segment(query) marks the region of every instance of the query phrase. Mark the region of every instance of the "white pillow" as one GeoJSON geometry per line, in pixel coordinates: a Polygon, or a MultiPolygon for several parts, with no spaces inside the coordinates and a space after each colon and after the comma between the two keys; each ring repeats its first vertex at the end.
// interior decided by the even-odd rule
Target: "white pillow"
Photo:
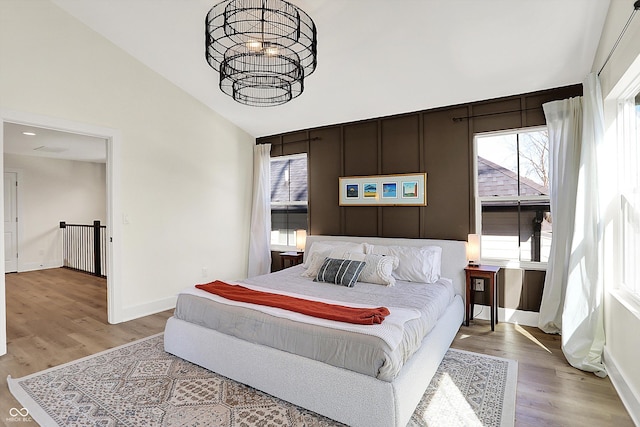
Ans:
{"type": "Polygon", "coordinates": [[[303,264],[305,268],[309,268],[312,256],[316,252],[326,253],[330,253],[334,249],[340,247],[350,247],[350,252],[359,253],[364,253],[364,245],[361,243],[356,243],[345,241],[317,241],[312,243],[311,247],[307,251],[305,255],[305,260],[303,264]]]}
{"type": "Polygon", "coordinates": [[[364,254],[364,260],[366,264],[360,275],[358,281],[362,282],[385,285],[386,286],[394,286],[396,280],[392,274],[393,270],[398,266],[399,262],[398,258],[392,255],[388,256],[377,254],[364,254]]]}
{"type": "Polygon", "coordinates": [[[438,246],[425,246],[421,247],[401,246],[388,246],[368,245],[367,249],[370,253],[396,256],[399,261],[398,267],[392,273],[397,280],[426,283],[434,283],[440,278],[441,270],[441,260],[442,248],[438,246]]]}
{"type": "Polygon", "coordinates": [[[324,261],[329,255],[319,252],[313,252],[307,259],[308,266],[301,274],[301,276],[315,278],[318,272],[324,261]]]}
{"type": "Polygon", "coordinates": [[[320,242],[314,242],[311,246],[305,253],[303,267],[308,268],[315,253],[322,253],[326,252],[328,254],[332,250],[333,246],[326,245],[320,242]]]}
{"type": "Polygon", "coordinates": [[[336,247],[331,247],[327,250],[324,245],[318,245],[316,248],[317,241],[311,247],[312,251],[311,255],[307,258],[308,262],[307,269],[302,274],[302,276],[315,278],[321,266],[326,258],[345,259],[364,261],[364,247],[360,244],[356,244],[340,245],[336,247]]]}

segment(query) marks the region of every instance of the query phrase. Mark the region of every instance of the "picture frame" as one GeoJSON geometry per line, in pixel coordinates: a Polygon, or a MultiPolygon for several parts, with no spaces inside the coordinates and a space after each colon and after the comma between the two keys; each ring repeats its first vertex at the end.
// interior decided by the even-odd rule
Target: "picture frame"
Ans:
{"type": "Polygon", "coordinates": [[[426,186],[427,182],[427,173],[416,173],[414,174],[403,174],[339,177],[339,206],[427,206],[426,186]]]}
{"type": "Polygon", "coordinates": [[[356,184],[347,184],[346,187],[346,192],[345,197],[348,199],[358,199],[359,197],[359,184],[355,183],[356,184]]]}
{"type": "Polygon", "coordinates": [[[369,182],[369,183],[365,182],[363,185],[363,197],[366,198],[373,198],[377,197],[377,192],[378,184],[374,182],[373,183],[369,182]]]}
{"type": "Polygon", "coordinates": [[[397,182],[383,182],[382,185],[382,198],[387,198],[385,199],[393,198],[393,199],[397,198],[397,182]]]}

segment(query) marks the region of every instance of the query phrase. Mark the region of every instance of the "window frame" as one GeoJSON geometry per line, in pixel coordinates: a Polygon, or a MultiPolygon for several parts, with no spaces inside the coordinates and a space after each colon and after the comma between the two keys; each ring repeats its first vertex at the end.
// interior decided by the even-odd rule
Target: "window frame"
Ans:
{"type": "Polygon", "coordinates": [[[473,174],[472,178],[473,182],[473,195],[475,214],[475,228],[476,232],[480,237],[480,263],[488,265],[492,265],[511,268],[522,268],[528,270],[537,270],[544,271],[547,269],[548,261],[524,261],[507,259],[489,258],[483,258],[482,251],[482,201],[513,202],[518,203],[532,201],[548,201],[550,206],[552,196],[490,196],[480,197],[478,186],[478,146],[479,138],[504,135],[511,135],[522,133],[534,132],[549,129],[545,124],[537,126],[514,128],[501,130],[475,133],[473,137],[473,174]]]}
{"type": "MultiPolygon", "coordinates": [[[[272,161],[280,160],[281,161],[285,160],[304,159],[307,161],[307,202],[300,201],[282,202],[270,202],[270,212],[272,212],[274,206],[307,206],[307,234],[309,231],[309,214],[308,210],[309,204],[308,198],[309,180],[309,176],[308,169],[309,165],[308,158],[308,153],[299,153],[295,154],[276,156],[270,158],[270,166],[272,161]]],[[[291,245],[272,244],[270,239],[270,249],[273,251],[295,251],[297,250],[295,242],[291,245]]],[[[273,231],[271,228],[273,224],[270,224],[271,231],[273,231]]]]}
{"type": "MultiPolygon", "coordinates": [[[[629,145],[634,146],[635,150],[640,150],[637,145],[640,138],[637,134],[640,130],[640,121],[637,117],[636,107],[636,98],[640,96],[640,72],[616,98],[616,139],[618,175],[618,184],[617,195],[619,202],[618,220],[619,224],[616,241],[618,254],[617,259],[618,280],[615,280],[613,288],[615,296],[627,307],[640,314],[640,268],[636,270],[634,289],[625,284],[625,204],[632,204],[627,196],[629,188],[625,183],[627,176],[627,165],[629,156],[626,150],[629,145]]],[[[636,185],[640,188],[640,178],[637,177],[636,185]]],[[[636,172],[640,166],[640,160],[635,168],[636,172]]],[[[636,159],[640,158],[640,154],[636,153],[636,159]]]]}

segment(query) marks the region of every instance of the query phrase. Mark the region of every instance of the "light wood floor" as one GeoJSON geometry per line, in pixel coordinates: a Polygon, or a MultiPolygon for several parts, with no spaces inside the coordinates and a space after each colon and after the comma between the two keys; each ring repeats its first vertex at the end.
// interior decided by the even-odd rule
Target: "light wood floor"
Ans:
{"type": "Polygon", "coordinates": [[[632,421],[608,378],[598,378],[594,374],[581,371],[570,366],[564,357],[561,348],[561,337],[557,335],[547,335],[537,328],[505,323],[498,324],[492,333],[489,321],[475,320],[467,327],[462,326],[451,346],[454,348],[518,360],[518,377],[516,403],[516,427],[567,426],[582,426],[595,427],[614,426],[619,427],[634,426],[632,421]]]}
{"type": "Polygon", "coordinates": [[[164,331],[165,321],[171,316],[173,310],[115,325],[109,324],[107,320],[106,295],[106,280],[82,273],[60,268],[30,272],[6,274],[7,327],[8,353],[0,358],[0,425],[9,424],[13,427],[38,424],[19,422],[4,423],[12,407],[22,408],[8,390],[6,376],[20,377],[164,331]]]}
{"type": "MultiPolygon", "coordinates": [[[[108,325],[106,313],[106,280],[64,269],[6,274],[8,354],[0,357],[0,426],[4,423],[12,407],[21,407],[7,389],[6,376],[20,377],[163,331],[166,320],[173,312],[168,311],[117,325],[108,325]]],[[[491,332],[488,323],[478,320],[469,327],[462,327],[453,344],[455,348],[519,360],[516,408],[516,426],[634,426],[608,379],[601,379],[570,367],[562,356],[559,337],[542,333],[537,328],[525,327],[504,323],[497,325],[495,332],[491,332]]],[[[36,423],[20,423],[20,427],[36,423]]]]}

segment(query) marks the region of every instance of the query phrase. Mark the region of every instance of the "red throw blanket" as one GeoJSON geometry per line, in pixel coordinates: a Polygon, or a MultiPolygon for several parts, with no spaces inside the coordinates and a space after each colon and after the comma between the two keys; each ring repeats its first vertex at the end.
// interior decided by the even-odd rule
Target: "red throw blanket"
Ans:
{"type": "Polygon", "coordinates": [[[254,290],[237,285],[231,285],[218,280],[207,284],[200,284],[195,287],[231,300],[281,308],[311,316],[332,320],[350,323],[368,325],[379,324],[383,322],[385,317],[391,313],[386,307],[370,308],[358,308],[331,304],[284,295],[254,290]]]}

